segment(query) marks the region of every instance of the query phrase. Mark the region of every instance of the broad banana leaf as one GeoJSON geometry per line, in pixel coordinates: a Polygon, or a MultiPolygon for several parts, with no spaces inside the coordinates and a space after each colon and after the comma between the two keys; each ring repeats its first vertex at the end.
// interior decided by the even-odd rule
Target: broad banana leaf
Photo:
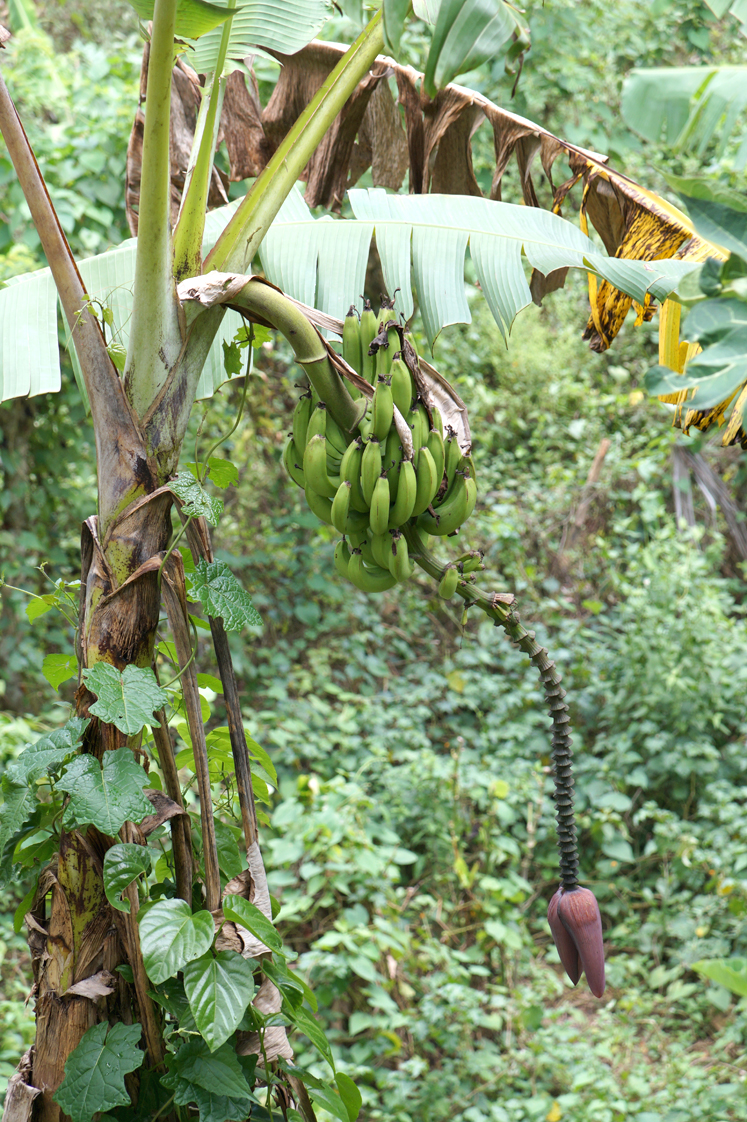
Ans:
{"type": "Polygon", "coordinates": [[[726,66],[721,68],[693,67],[633,70],[625,80],[622,98],[622,112],[627,124],[648,140],[659,141],[664,129],[666,142],[676,150],[688,150],[701,157],[714,139],[718,138],[717,157],[722,158],[731,139],[741,134],[742,139],[734,160],[735,171],[743,171],[747,163],[747,134],[745,130],[744,112],[747,105],[747,66],[726,66]]]}
{"type": "MultiPolygon", "coordinates": [[[[334,317],[342,316],[363,290],[371,240],[375,231],[388,289],[401,289],[404,312],[412,311],[412,281],[416,287],[427,332],[432,341],[445,324],[470,321],[464,281],[464,261],[468,245],[486,299],[505,335],[517,313],[532,300],[521,260],[522,249],[532,265],[547,272],[575,267],[628,286],[637,300],[644,301],[649,293],[662,301],[694,265],[688,262],[621,262],[607,257],[573,224],[550,212],[482,199],[447,196],[391,196],[381,189],[350,192],[355,220],[315,219],[298,191],[290,193],[260,250],[264,274],[292,297],[334,317]]],[[[0,294],[0,337],[3,341],[0,398],[59,390],[60,374],[57,344],[57,296],[48,269],[13,280],[0,294]]],[[[79,263],[89,296],[111,310],[111,337],[122,349],[127,346],[135,262],[134,238],[114,250],[79,263]]],[[[198,397],[210,396],[225,379],[221,342],[232,337],[241,320],[236,313],[227,312],[209,355],[198,389],[198,397]]],[[[207,215],[204,249],[210,248],[237,202],[207,215]]]]}

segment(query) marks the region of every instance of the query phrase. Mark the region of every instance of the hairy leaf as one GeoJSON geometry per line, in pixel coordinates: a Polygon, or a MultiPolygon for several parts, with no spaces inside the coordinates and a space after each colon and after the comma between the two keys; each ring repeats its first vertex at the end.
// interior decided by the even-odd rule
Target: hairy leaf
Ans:
{"type": "Polygon", "coordinates": [[[104,753],[103,766],[92,755],[79,755],[72,760],[57,783],[58,788],[71,794],[67,813],[68,819],[78,825],[93,824],[104,834],[115,836],[126,820],[138,823],[151,812],[151,805],[141,791],[148,785],[148,777],[127,746],[104,753]]]}
{"type": "Polygon", "coordinates": [[[196,1024],[212,1052],[222,1045],[237,1028],[249,1003],[254,995],[255,989],[252,965],[235,951],[225,950],[213,955],[210,951],[184,966],[184,986],[196,1024]]]}
{"type": "Polygon", "coordinates": [[[6,772],[8,778],[11,782],[21,784],[34,784],[40,777],[57,771],[61,765],[80,745],[84,732],[90,723],[89,719],[76,717],[67,722],[62,728],[54,730],[23,750],[16,759],[8,765],[6,772]]]}
{"type": "Polygon", "coordinates": [[[90,712],[105,722],[113,724],[121,731],[129,735],[137,734],[145,725],[153,723],[155,711],[167,704],[168,696],[158,685],[153,670],[129,664],[121,673],[109,663],[99,662],[93,667],[82,670],[82,676],[88,689],[98,697],[97,702],[90,707],[90,712]]]}
{"type": "Polygon", "coordinates": [[[141,874],[150,872],[152,861],[151,853],[146,847],[130,843],[118,843],[109,849],[105,855],[103,869],[104,888],[108,901],[115,909],[128,913],[130,909],[130,901],[121,899],[122,892],[141,874]]]}
{"type": "MultiPolygon", "coordinates": [[[[33,792],[25,785],[19,785],[12,782],[7,774],[2,779],[1,788],[4,801],[0,807],[0,858],[3,857],[3,852],[10,841],[27,820],[35,806],[36,802],[33,792]]],[[[7,870],[7,864],[0,872],[0,880],[4,883],[3,875],[7,870]]]]}
{"type": "Polygon", "coordinates": [[[192,591],[202,605],[207,614],[215,618],[221,617],[226,631],[238,631],[247,626],[262,626],[262,620],[250,598],[226,563],[218,560],[209,563],[202,557],[197,564],[191,582],[192,591]]]}
{"type": "Polygon", "coordinates": [[[125,1086],[124,1077],[141,1066],[145,1054],[137,1046],[142,1033],[140,1024],[126,1025],[120,1022],[110,1027],[108,1023],[104,1022],[89,1029],[66,1061],[64,1078],[53,1097],[65,1113],[76,1122],[89,1122],[97,1112],[108,1110],[118,1106],[129,1106],[130,1098],[125,1086]]]}
{"type": "Polygon", "coordinates": [[[241,925],[249,931],[261,942],[272,950],[280,952],[282,948],[282,941],[276,929],[269,919],[253,904],[242,897],[228,894],[223,901],[223,910],[225,918],[241,925]]]}
{"type": "Polygon", "coordinates": [[[187,515],[192,515],[196,517],[204,517],[211,526],[216,527],[223,510],[223,500],[209,495],[204,488],[195,478],[189,470],[180,473],[169,484],[170,489],[183,501],[183,512],[187,515]]]}
{"type": "Polygon", "coordinates": [[[193,915],[189,905],[181,899],[162,900],[143,913],[140,922],[140,935],[145,969],[152,982],[158,984],[173,976],[189,962],[205,954],[212,944],[215,931],[213,918],[208,911],[199,911],[193,915]]]}

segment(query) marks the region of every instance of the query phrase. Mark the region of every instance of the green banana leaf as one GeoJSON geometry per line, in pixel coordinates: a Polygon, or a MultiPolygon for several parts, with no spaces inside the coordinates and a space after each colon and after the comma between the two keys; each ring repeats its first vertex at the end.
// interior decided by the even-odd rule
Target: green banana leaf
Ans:
{"type": "MultiPolygon", "coordinates": [[[[239,60],[261,48],[276,50],[285,54],[295,54],[314,38],[331,13],[326,0],[241,0],[237,7],[231,26],[227,55],[227,60],[239,60]]],[[[217,27],[200,38],[185,58],[198,73],[210,73],[216,69],[222,31],[222,27],[217,27]]],[[[226,0],[214,0],[217,6],[226,8],[226,0]]]]}
{"type": "Polygon", "coordinates": [[[726,66],[721,68],[691,67],[632,70],[623,83],[622,113],[627,125],[647,139],[658,143],[664,129],[667,143],[678,150],[686,150],[702,157],[712,140],[718,139],[717,157],[722,158],[732,137],[743,137],[734,161],[735,171],[743,171],[747,163],[747,136],[744,132],[744,111],[747,106],[747,66],[726,66]]]}
{"type": "MultiPolygon", "coordinates": [[[[464,279],[465,255],[468,249],[484,296],[505,337],[517,313],[532,301],[521,255],[544,274],[567,267],[593,271],[642,301],[647,291],[662,301],[697,264],[679,261],[638,262],[607,258],[575,225],[545,210],[455,195],[391,195],[380,189],[350,191],[353,220],[315,219],[297,189],[288,196],[259,252],[266,277],[295,299],[340,318],[363,292],[369,247],[374,230],[388,292],[399,289],[397,306],[408,318],[413,309],[412,287],[414,283],[428,338],[432,343],[445,325],[471,320],[464,279]]],[[[9,281],[0,294],[0,399],[60,389],[56,295],[48,269],[9,281]]],[[[134,273],[135,241],[129,240],[116,249],[79,263],[89,295],[112,310],[114,340],[126,348],[134,273]]],[[[198,389],[198,397],[209,397],[225,379],[221,341],[232,337],[241,318],[229,310],[209,354],[198,389]]],[[[233,203],[207,215],[204,249],[212,245],[237,204],[233,203]]]]}

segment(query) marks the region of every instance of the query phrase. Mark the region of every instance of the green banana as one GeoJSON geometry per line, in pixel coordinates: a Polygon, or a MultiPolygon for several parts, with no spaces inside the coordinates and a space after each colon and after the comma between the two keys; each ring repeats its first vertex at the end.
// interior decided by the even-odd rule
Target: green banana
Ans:
{"type": "Polygon", "coordinates": [[[292,436],[286,443],[283,455],[283,463],[288,474],[295,483],[301,487],[305,487],[305,477],[302,466],[298,462],[299,458],[294,440],[292,436]]]}
{"type": "Polygon", "coordinates": [[[470,551],[462,555],[455,563],[464,576],[485,568],[482,562],[484,554],[480,549],[476,551],[470,551]]]}
{"type": "Polygon", "coordinates": [[[337,530],[344,535],[350,510],[351,496],[351,484],[344,479],[340,484],[336,492],[332,503],[331,512],[332,523],[337,530]]]}
{"type": "Polygon", "coordinates": [[[436,430],[443,439],[444,426],[440,411],[436,405],[430,407],[431,417],[431,428],[436,430]]]}
{"type": "Polygon", "coordinates": [[[431,503],[439,488],[440,480],[437,475],[436,467],[432,455],[426,446],[419,449],[417,465],[415,470],[417,486],[415,501],[412,512],[412,517],[422,514],[431,503]]]}
{"type": "Polygon", "coordinates": [[[378,322],[369,300],[364,299],[364,309],[361,316],[360,325],[361,361],[360,374],[373,385],[374,381],[376,361],[375,356],[369,354],[369,347],[378,332],[378,322]]]}
{"type": "Polygon", "coordinates": [[[326,405],[320,400],[312,410],[309,420],[306,433],[306,445],[315,435],[321,435],[326,436],[327,420],[328,415],[326,405]]]}
{"type": "Polygon", "coordinates": [[[381,442],[386,440],[393,422],[393,401],[390,378],[380,376],[377,382],[372,403],[372,434],[381,442]]]}
{"type": "Polygon", "coordinates": [[[438,590],[439,597],[448,600],[452,598],[456,590],[459,577],[458,570],[454,565],[450,565],[446,570],[439,583],[438,590]]]}
{"type": "Polygon", "coordinates": [[[341,479],[345,480],[351,484],[351,506],[353,510],[367,513],[370,505],[365,501],[360,482],[361,463],[363,454],[363,447],[360,439],[355,439],[348,448],[341,463],[340,473],[341,479]]]}
{"type": "Polygon", "coordinates": [[[390,502],[395,502],[398,494],[399,478],[399,465],[402,458],[402,449],[396,427],[392,425],[388,434],[382,458],[382,469],[386,474],[389,481],[390,491],[390,502]]]}
{"type": "Polygon", "coordinates": [[[428,434],[426,445],[432,456],[435,464],[436,474],[440,484],[443,478],[445,462],[445,448],[442,436],[437,429],[431,429],[428,434]]]}
{"type": "Polygon", "coordinates": [[[449,433],[445,441],[445,463],[444,468],[449,485],[451,485],[460,462],[462,458],[462,453],[457,438],[456,434],[453,429],[449,429],[449,433]]]}
{"type": "Polygon", "coordinates": [[[360,480],[364,499],[370,507],[375,486],[381,474],[382,466],[380,443],[372,436],[366,444],[362,455],[360,480]]]}
{"type": "Polygon", "coordinates": [[[364,566],[361,551],[353,549],[348,567],[348,578],[356,587],[365,592],[374,593],[381,592],[393,587],[397,582],[388,570],[377,567],[368,568],[364,566]]]}
{"type": "Polygon", "coordinates": [[[388,528],[389,520],[390,498],[389,483],[386,475],[382,473],[376,482],[372,496],[370,512],[370,524],[373,534],[383,534],[388,528]]]}
{"type": "MultiPolygon", "coordinates": [[[[343,359],[359,374],[361,369],[361,336],[359,319],[355,305],[351,305],[343,324],[342,343],[342,351],[343,359]]],[[[352,396],[355,387],[348,386],[352,396]]],[[[358,396],[359,391],[355,391],[355,396],[358,396]]]]}
{"type": "Polygon", "coordinates": [[[293,415],[293,437],[299,458],[302,458],[306,446],[308,426],[313,407],[311,392],[305,392],[299,399],[295,407],[293,415]]]}
{"type": "Polygon", "coordinates": [[[307,484],[305,491],[306,502],[309,508],[319,520],[332,525],[331,509],[332,505],[330,499],[322,497],[307,484]]]}
{"type": "Polygon", "coordinates": [[[373,559],[375,563],[385,570],[389,570],[389,558],[391,553],[392,543],[392,538],[388,532],[383,534],[372,534],[370,542],[373,559]]]}
{"type": "Polygon", "coordinates": [[[355,545],[356,548],[360,549],[364,564],[373,567],[377,565],[370,543],[367,536],[363,536],[365,537],[355,545]]]}
{"type": "Polygon", "coordinates": [[[404,582],[412,576],[415,567],[414,563],[410,561],[408,548],[406,540],[402,534],[397,532],[393,535],[389,566],[391,574],[400,582],[404,582]]]}
{"type": "Polygon", "coordinates": [[[391,370],[391,384],[393,400],[403,417],[407,418],[412,406],[412,402],[414,395],[414,386],[410,372],[401,356],[401,352],[397,352],[393,360],[391,370]]]}
{"type": "Polygon", "coordinates": [[[336,569],[341,576],[346,579],[348,578],[348,568],[350,560],[350,550],[344,538],[337,542],[334,553],[334,561],[336,569]]]}
{"type": "Polygon", "coordinates": [[[415,508],[417,496],[417,479],[415,470],[411,461],[403,460],[399,466],[399,474],[396,497],[389,513],[389,528],[397,528],[404,525],[412,515],[415,508]]]}
{"type": "Polygon", "coordinates": [[[465,522],[474,509],[477,493],[476,484],[471,478],[458,473],[447,497],[438,509],[435,516],[428,512],[422,513],[418,519],[418,525],[428,533],[439,536],[445,536],[454,532],[465,522]]]}
{"type": "Polygon", "coordinates": [[[349,542],[352,548],[362,548],[362,543],[367,543],[369,528],[367,518],[364,527],[360,530],[350,530],[345,535],[349,542]]]}
{"type": "Polygon", "coordinates": [[[319,495],[325,498],[332,498],[336,493],[340,483],[339,475],[330,477],[327,467],[327,441],[324,435],[319,434],[312,437],[307,444],[303,459],[303,469],[306,480],[306,486],[311,488],[319,495]]]}
{"type": "Polygon", "coordinates": [[[371,416],[370,411],[360,420],[358,427],[358,433],[365,444],[370,439],[371,433],[371,416]]]}
{"type": "Polygon", "coordinates": [[[327,418],[325,434],[329,443],[339,454],[342,457],[353,439],[352,433],[346,433],[328,412],[327,418]]]}
{"type": "Polygon", "coordinates": [[[418,400],[415,405],[410,411],[407,418],[410,427],[413,434],[413,449],[419,449],[425,446],[430,426],[426,409],[422,402],[418,400]]]}

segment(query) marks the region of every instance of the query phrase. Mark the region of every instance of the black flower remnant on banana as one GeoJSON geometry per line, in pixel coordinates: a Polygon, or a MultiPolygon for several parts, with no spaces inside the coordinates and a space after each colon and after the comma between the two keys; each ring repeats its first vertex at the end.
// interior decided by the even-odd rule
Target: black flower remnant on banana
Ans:
{"type": "MultiPolygon", "coordinates": [[[[601,918],[593,893],[579,885],[568,711],[558,673],[546,652],[521,625],[511,595],[486,593],[474,584],[476,573],[484,568],[481,551],[467,551],[445,565],[430,554],[430,541],[456,533],[473,511],[478,495],[467,426],[460,441],[453,427],[443,424],[414,348],[393,313],[393,302],[383,296],[379,318],[365,299],[361,316],[352,305],[342,325],[342,359],[374,389],[370,399],[359,386],[348,387],[359,405],[358,421],[350,432],[342,431],[314,389],[302,394],[294,413],[292,430],[283,456],[288,475],[304,490],[308,506],[320,520],[333,526],[342,535],[334,550],[334,564],[339,574],[365,593],[382,593],[411,578],[417,564],[438,582],[438,596],[448,601],[458,593],[469,605],[479,606],[526,653],[539,671],[553,723],[553,761],[561,885],[549,904],[548,920],[563,965],[575,985],[584,972],[594,995],[601,998],[605,984],[601,918]]],[[[429,376],[441,377],[429,366],[429,376]]]]}

